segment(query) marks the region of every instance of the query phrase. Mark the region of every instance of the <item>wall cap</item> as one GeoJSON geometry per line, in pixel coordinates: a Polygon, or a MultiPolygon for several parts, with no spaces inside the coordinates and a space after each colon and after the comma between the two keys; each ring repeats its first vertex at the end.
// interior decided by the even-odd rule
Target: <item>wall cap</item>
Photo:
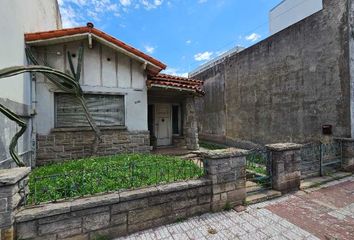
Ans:
{"type": "Polygon", "coordinates": [[[296,150],[300,149],[303,145],[294,143],[278,143],[276,144],[272,144],[266,145],[266,147],[268,150],[275,151],[281,151],[296,150]]]}
{"type": "Polygon", "coordinates": [[[4,169],[0,170],[0,186],[9,185],[13,185],[15,184],[25,177],[31,172],[31,168],[27,167],[22,167],[20,168],[4,169]]]}
{"type": "Polygon", "coordinates": [[[205,151],[201,151],[199,154],[203,157],[209,159],[223,159],[231,157],[239,157],[249,155],[247,154],[251,151],[235,148],[229,148],[225,149],[211,150],[205,151]]]}

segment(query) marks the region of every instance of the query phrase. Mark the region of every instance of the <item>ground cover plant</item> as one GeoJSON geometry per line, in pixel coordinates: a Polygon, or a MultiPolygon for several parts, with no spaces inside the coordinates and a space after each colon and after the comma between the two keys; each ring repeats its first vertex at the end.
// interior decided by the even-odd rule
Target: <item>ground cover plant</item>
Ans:
{"type": "Polygon", "coordinates": [[[69,161],[64,163],[50,165],[37,168],[32,171],[29,182],[30,194],[28,198],[27,204],[37,204],[45,202],[53,202],[64,199],[79,197],[100,193],[120,190],[136,188],[177,181],[198,178],[203,176],[203,169],[195,162],[191,160],[183,160],[177,157],[146,154],[124,154],[120,155],[107,157],[97,157],[85,159],[69,161]]]}
{"type": "Polygon", "coordinates": [[[225,149],[229,147],[223,145],[209,142],[200,141],[199,143],[200,147],[210,150],[214,150],[225,149]]]}

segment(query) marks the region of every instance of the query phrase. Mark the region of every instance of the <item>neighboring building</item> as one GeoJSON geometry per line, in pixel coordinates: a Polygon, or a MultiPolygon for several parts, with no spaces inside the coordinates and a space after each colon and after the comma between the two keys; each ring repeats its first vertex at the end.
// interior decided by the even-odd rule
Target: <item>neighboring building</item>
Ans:
{"type": "MultiPolygon", "coordinates": [[[[35,33],[25,34],[26,45],[30,46],[39,59],[44,59],[50,66],[62,71],[66,71],[70,69],[66,53],[71,52],[75,65],[77,61],[79,46],[84,46],[84,56],[80,83],[86,96],[88,107],[95,121],[102,131],[103,135],[103,141],[99,146],[97,155],[111,155],[124,152],[147,152],[151,151],[150,140],[156,146],[169,146],[175,142],[182,143],[189,149],[198,149],[197,125],[194,107],[194,98],[203,94],[201,81],[167,75],[158,73],[166,68],[164,64],[109,35],[94,28],[89,23],[86,27],[82,27],[35,33]]],[[[89,126],[82,109],[73,96],[65,93],[50,83],[43,75],[35,74],[32,79],[34,87],[32,93],[35,104],[34,124],[36,125],[37,143],[37,165],[41,165],[51,162],[86,157],[92,154],[94,134],[89,126]]]]}
{"type": "MultiPolygon", "coordinates": [[[[61,19],[58,4],[56,0],[1,0],[0,14],[1,18],[0,25],[1,32],[0,41],[0,69],[6,67],[22,65],[26,63],[24,35],[25,32],[44,31],[52,29],[61,29],[61,19]]],[[[32,123],[30,117],[33,112],[32,106],[31,83],[29,75],[20,75],[13,77],[4,79],[0,79],[0,103],[5,105],[14,110],[26,120],[28,124],[28,130],[20,140],[18,146],[18,152],[30,166],[35,146],[32,134],[32,123]]],[[[0,168],[10,167],[13,163],[8,153],[8,149],[12,136],[19,130],[15,124],[0,114],[0,168]]]]}
{"type": "Polygon", "coordinates": [[[269,15],[270,33],[272,35],[294,24],[315,13],[323,9],[323,5],[322,0],[284,0],[271,10],[269,15]]]}
{"type": "Polygon", "coordinates": [[[307,142],[320,140],[327,131],[322,131],[325,125],[332,125],[332,136],[341,137],[354,137],[354,68],[353,57],[354,41],[352,36],[354,5],[353,0],[324,0],[322,10],[250,47],[223,59],[223,61],[199,73],[190,76],[204,81],[205,97],[197,101],[197,108],[199,135],[201,139],[224,142],[241,146],[249,146],[253,143],[264,144],[283,142],[307,142]]]}

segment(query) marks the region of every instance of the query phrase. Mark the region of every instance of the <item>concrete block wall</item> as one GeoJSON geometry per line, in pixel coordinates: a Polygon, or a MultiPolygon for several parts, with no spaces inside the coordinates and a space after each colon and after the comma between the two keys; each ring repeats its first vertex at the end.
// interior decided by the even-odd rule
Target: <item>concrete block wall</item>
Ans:
{"type": "Polygon", "coordinates": [[[0,170],[0,240],[13,240],[15,235],[13,226],[17,209],[24,199],[29,190],[27,186],[28,182],[28,175],[30,172],[30,168],[14,168],[8,169],[0,170]]]}
{"type": "MultiPolygon", "coordinates": [[[[41,135],[37,135],[37,154],[36,165],[39,166],[51,163],[56,163],[65,160],[77,159],[91,156],[95,137],[94,133],[89,129],[83,128],[72,130],[68,129],[56,130],[45,136],[41,135]]],[[[121,153],[146,153],[150,151],[150,146],[149,131],[131,131],[115,129],[107,129],[102,131],[102,137],[103,141],[99,145],[97,155],[102,156],[109,155],[113,155],[121,153]]]]}

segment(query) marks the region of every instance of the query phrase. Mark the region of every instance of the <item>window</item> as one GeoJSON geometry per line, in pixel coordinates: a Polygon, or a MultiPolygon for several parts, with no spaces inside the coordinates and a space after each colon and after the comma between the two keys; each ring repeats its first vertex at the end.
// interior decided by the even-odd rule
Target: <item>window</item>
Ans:
{"type": "Polygon", "coordinates": [[[173,105],[172,108],[172,124],[173,134],[175,135],[179,135],[180,133],[180,114],[179,109],[180,109],[178,105],[173,105]]]}
{"type": "MultiPolygon", "coordinates": [[[[88,109],[92,116],[98,126],[125,126],[125,117],[124,96],[118,95],[87,94],[86,93],[85,97],[88,109]]],[[[90,126],[87,120],[83,109],[76,97],[70,94],[60,93],[55,93],[55,127],[61,128],[70,127],[81,127],[90,126]]]]}

